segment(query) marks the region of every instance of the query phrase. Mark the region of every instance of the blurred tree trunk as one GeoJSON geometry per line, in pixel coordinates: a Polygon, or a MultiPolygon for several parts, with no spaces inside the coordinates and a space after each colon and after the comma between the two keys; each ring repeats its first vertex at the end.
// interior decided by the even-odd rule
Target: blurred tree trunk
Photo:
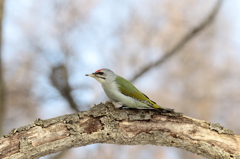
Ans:
{"type": "Polygon", "coordinates": [[[204,157],[214,159],[227,158],[238,159],[240,156],[240,136],[236,135],[230,130],[223,127],[218,124],[214,124],[201,120],[194,119],[186,116],[177,116],[174,114],[161,114],[157,111],[151,110],[125,109],[116,109],[110,101],[105,104],[100,104],[95,106],[88,111],[62,116],[46,120],[37,119],[34,123],[18,129],[14,129],[7,135],[0,139],[0,158],[13,159],[31,159],[38,158],[42,156],[76,147],[84,146],[96,143],[105,143],[123,145],[157,145],[175,147],[186,150],[204,157]]]}
{"type": "Polygon", "coordinates": [[[4,4],[4,0],[0,0],[0,136],[2,136],[3,119],[4,113],[4,90],[3,75],[2,60],[2,22],[3,16],[4,4]]]}

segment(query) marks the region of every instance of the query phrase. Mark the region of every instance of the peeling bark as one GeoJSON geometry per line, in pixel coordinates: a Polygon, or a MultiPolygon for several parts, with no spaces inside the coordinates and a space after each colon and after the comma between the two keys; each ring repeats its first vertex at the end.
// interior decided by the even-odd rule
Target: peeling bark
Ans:
{"type": "Polygon", "coordinates": [[[176,116],[168,114],[163,114],[153,110],[119,109],[115,108],[109,101],[105,104],[100,104],[95,106],[88,111],[62,116],[46,120],[38,119],[31,124],[11,131],[11,132],[0,139],[0,158],[9,159],[30,159],[38,158],[42,156],[76,147],[97,143],[106,143],[124,145],[144,145],[149,144],[153,145],[177,147],[208,158],[215,159],[225,159],[229,158],[236,159],[240,159],[240,136],[236,135],[230,130],[223,127],[218,124],[214,124],[204,121],[195,119],[185,116],[176,116]]]}

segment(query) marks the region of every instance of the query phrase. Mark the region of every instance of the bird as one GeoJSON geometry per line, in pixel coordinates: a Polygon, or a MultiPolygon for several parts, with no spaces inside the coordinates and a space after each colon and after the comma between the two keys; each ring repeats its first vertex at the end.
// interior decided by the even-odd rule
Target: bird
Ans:
{"type": "Polygon", "coordinates": [[[159,105],[155,102],[153,101],[147,96],[139,90],[130,82],[124,78],[115,74],[112,70],[105,68],[103,68],[96,71],[91,74],[86,74],[86,76],[88,76],[92,77],[102,84],[102,88],[103,88],[106,95],[112,100],[113,100],[115,107],[126,107],[136,109],[153,109],[157,110],[161,112],[177,114],[183,114],[181,113],[175,112],[174,109],[166,108],[159,105]]]}

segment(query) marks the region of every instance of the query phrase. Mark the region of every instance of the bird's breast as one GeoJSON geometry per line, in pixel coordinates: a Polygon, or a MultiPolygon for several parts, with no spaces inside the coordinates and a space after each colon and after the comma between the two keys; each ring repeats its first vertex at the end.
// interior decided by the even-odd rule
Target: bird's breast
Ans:
{"type": "Polygon", "coordinates": [[[111,83],[102,84],[102,86],[106,94],[109,98],[113,100],[118,101],[118,99],[121,95],[121,93],[118,88],[117,84],[116,84],[113,82],[111,83]]]}

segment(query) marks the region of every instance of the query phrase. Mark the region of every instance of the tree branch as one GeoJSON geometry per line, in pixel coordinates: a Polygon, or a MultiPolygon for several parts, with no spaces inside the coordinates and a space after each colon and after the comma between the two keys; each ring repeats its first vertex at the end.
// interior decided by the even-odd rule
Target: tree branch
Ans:
{"type": "Polygon", "coordinates": [[[213,124],[208,122],[195,119],[185,116],[176,116],[168,114],[159,114],[159,112],[152,110],[124,109],[116,109],[109,101],[105,104],[100,104],[95,106],[88,111],[85,111],[46,120],[39,119],[27,126],[12,130],[11,132],[0,139],[0,158],[9,159],[30,159],[38,158],[42,156],[76,147],[88,145],[96,143],[106,143],[124,145],[144,145],[148,144],[155,145],[168,146],[180,148],[202,156],[208,158],[215,158],[222,159],[230,158],[235,159],[240,158],[240,136],[235,135],[232,131],[225,128],[217,124],[213,124]]]}
{"type": "Polygon", "coordinates": [[[134,76],[130,81],[132,82],[134,81],[142,75],[148,71],[152,68],[159,65],[164,63],[164,62],[175,54],[179,51],[192,39],[198,34],[202,31],[213,22],[218,12],[223,1],[224,0],[218,0],[216,4],[211,13],[207,16],[203,22],[201,22],[198,26],[194,28],[179,41],[173,48],[165,53],[160,59],[153,63],[148,65],[141,69],[141,71],[134,76]]]}
{"type": "Polygon", "coordinates": [[[67,102],[68,102],[70,107],[77,112],[79,111],[76,103],[73,98],[71,93],[72,89],[69,84],[69,77],[67,69],[65,65],[63,64],[59,64],[58,66],[54,66],[50,69],[52,69],[52,71],[49,77],[51,81],[52,86],[54,86],[59,92],[62,96],[64,98],[65,98],[67,102]]]}

